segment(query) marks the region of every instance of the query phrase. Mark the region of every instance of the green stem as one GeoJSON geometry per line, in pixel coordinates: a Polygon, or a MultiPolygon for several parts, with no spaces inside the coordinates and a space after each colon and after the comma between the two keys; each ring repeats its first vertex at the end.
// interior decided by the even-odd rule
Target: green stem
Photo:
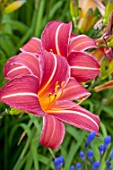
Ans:
{"type": "Polygon", "coordinates": [[[0,32],[2,29],[2,19],[3,15],[1,11],[0,13],[0,32]]]}
{"type": "Polygon", "coordinates": [[[5,143],[4,156],[4,170],[7,170],[8,169],[7,164],[8,166],[8,118],[6,115],[5,120],[5,129],[4,127],[5,133],[5,143]]]}
{"type": "MultiPolygon", "coordinates": [[[[34,133],[31,133],[28,138],[24,148],[23,149],[23,150],[20,155],[13,169],[14,170],[18,170],[19,168],[18,167],[26,152],[30,144],[31,140],[33,137],[34,133]]],[[[35,120],[35,116],[33,116],[29,122],[28,124],[28,128],[30,128],[30,127],[34,121],[35,120]]]]}
{"type": "Polygon", "coordinates": [[[48,148],[49,151],[54,159],[55,159],[55,156],[53,150],[50,148],[48,148]]]}
{"type": "Polygon", "coordinates": [[[85,166],[85,170],[88,170],[87,166],[86,153],[86,148],[85,151],[85,158],[84,162],[85,166]]]}

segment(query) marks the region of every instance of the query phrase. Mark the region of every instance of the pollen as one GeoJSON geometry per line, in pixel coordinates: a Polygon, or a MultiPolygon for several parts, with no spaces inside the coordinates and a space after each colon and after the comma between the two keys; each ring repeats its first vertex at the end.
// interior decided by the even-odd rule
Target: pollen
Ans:
{"type": "Polygon", "coordinates": [[[58,89],[60,86],[57,80],[54,91],[55,91],[56,94],[58,90],[58,89]]]}
{"type": "Polygon", "coordinates": [[[65,83],[64,80],[61,84],[61,87],[63,87],[65,83]]]}
{"type": "Polygon", "coordinates": [[[50,52],[53,53],[53,51],[54,50],[50,49],[50,52]]]}

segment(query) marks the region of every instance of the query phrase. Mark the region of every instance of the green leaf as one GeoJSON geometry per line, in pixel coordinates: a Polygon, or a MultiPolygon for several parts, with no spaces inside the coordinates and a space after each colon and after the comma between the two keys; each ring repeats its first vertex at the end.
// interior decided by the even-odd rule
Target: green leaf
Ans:
{"type": "Polygon", "coordinates": [[[101,109],[107,113],[107,115],[108,115],[113,118],[113,107],[103,106],[103,109],[101,109]]]}
{"type": "Polygon", "coordinates": [[[10,20],[12,19],[6,20],[4,18],[3,23],[4,24],[9,24],[12,28],[17,30],[21,33],[23,34],[27,32],[28,31],[28,27],[23,23],[16,20],[10,20]]]}
{"type": "MultiPolygon", "coordinates": [[[[35,170],[39,170],[39,166],[38,159],[37,147],[38,143],[36,139],[34,138],[31,143],[31,152],[34,164],[35,170]]],[[[26,168],[26,170],[27,170],[27,169],[26,168]]]]}
{"type": "Polygon", "coordinates": [[[75,155],[79,148],[82,144],[83,142],[84,137],[85,139],[85,135],[84,131],[81,131],[81,136],[79,133],[78,142],[75,142],[73,139],[70,145],[70,149],[68,148],[67,147],[68,153],[68,154],[66,158],[65,167],[64,169],[67,170],[69,170],[69,168],[71,165],[73,158],[74,160],[74,155],[75,155]]]}
{"type": "Polygon", "coordinates": [[[8,57],[10,57],[15,54],[15,46],[10,37],[6,35],[0,35],[0,45],[2,50],[6,52],[4,53],[6,53],[8,57]]]}
{"type": "Polygon", "coordinates": [[[109,42],[107,42],[107,44],[108,46],[113,48],[113,36],[109,42]]]}
{"type": "Polygon", "coordinates": [[[103,22],[105,24],[108,22],[109,16],[113,9],[113,2],[108,2],[106,8],[104,17],[103,22]]]}
{"type": "Polygon", "coordinates": [[[17,115],[22,113],[23,111],[20,110],[15,108],[12,108],[7,112],[11,115],[17,115]]]}
{"type": "Polygon", "coordinates": [[[78,1],[76,0],[70,0],[70,11],[72,18],[78,18],[80,12],[78,6],[78,1]]]}

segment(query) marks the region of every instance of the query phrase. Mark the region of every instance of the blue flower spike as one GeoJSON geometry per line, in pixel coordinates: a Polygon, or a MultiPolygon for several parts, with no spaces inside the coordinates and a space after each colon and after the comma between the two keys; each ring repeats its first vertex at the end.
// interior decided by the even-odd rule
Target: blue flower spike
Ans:
{"type": "Polygon", "coordinates": [[[108,169],[111,165],[111,162],[109,161],[110,160],[106,161],[106,163],[108,169]]]}
{"type": "Polygon", "coordinates": [[[110,167],[108,167],[107,170],[112,170],[112,168],[110,167]]]}
{"type": "Polygon", "coordinates": [[[112,170],[111,167],[111,161],[113,158],[113,148],[112,150],[108,161],[106,161],[107,169],[108,170],[112,170]]]}
{"type": "Polygon", "coordinates": [[[92,133],[91,131],[88,137],[86,142],[85,147],[88,147],[93,140],[95,138],[96,134],[93,130],[92,133]]]}
{"type": "Polygon", "coordinates": [[[99,146],[99,150],[101,158],[104,154],[105,150],[105,145],[103,144],[99,146]]]}
{"type": "Polygon", "coordinates": [[[81,163],[77,163],[76,165],[76,169],[79,170],[83,169],[82,168],[82,167],[81,163]]]}
{"type": "Polygon", "coordinates": [[[55,170],[60,170],[60,167],[61,169],[64,163],[64,157],[62,156],[59,157],[54,159],[54,164],[55,170]]]}
{"type": "Polygon", "coordinates": [[[110,155],[110,162],[113,158],[113,148],[110,155]]]}
{"type": "Polygon", "coordinates": [[[61,162],[61,163],[63,167],[64,162],[64,158],[65,157],[61,156],[59,158],[61,162]]]}
{"type": "Polygon", "coordinates": [[[82,150],[79,155],[83,162],[85,159],[85,154],[82,150]]]}
{"type": "Polygon", "coordinates": [[[111,142],[111,136],[107,136],[104,140],[105,152],[106,150],[108,147],[108,146],[111,142]]]}
{"type": "Polygon", "coordinates": [[[70,170],[75,170],[75,168],[73,164],[70,168],[70,170]]]}
{"type": "MultiPolygon", "coordinates": [[[[103,158],[104,154],[109,146],[109,143],[110,145],[112,138],[111,140],[111,136],[108,136],[104,138],[104,144],[100,145],[99,147],[100,157],[100,161],[96,161],[94,162],[93,160],[94,154],[92,150],[87,148],[93,140],[95,138],[96,134],[95,132],[91,132],[88,136],[85,144],[85,148],[84,148],[85,150],[80,152],[79,155],[82,161],[83,161],[81,165],[81,163],[77,162],[75,166],[73,165],[71,165],[70,170],[82,170],[82,165],[83,163],[86,170],[87,169],[89,170],[88,167],[88,163],[87,161],[90,161],[89,167],[90,165],[90,170],[91,170],[91,166],[92,168],[92,170],[99,170],[101,166],[102,160],[102,156],[103,158]],[[88,157],[88,160],[87,159],[88,157]]],[[[62,166],[63,168],[64,162],[64,158],[65,157],[61,156],[54,159],[54,164],[55,170],[61,170],[62,166]]],[[[112,165],[111,161],[113,160],[113,149],[112,147],[111,153],[110,153],[107,161],[106,162],[106,170],[113,170],[111,167],[112,165]]]]}
{"type": "Polygon", "coordinates": [[[93,151],[92,150],[88,150],[87,154],[88,158],[92,164],[93,161],[93,151]]]}
{"type": "Polygon", "coordinates": [[[95,161],[92,166],[92,170],[98,170],[98,169],[100,166],[100,162],[99,161],[95,161]]]}

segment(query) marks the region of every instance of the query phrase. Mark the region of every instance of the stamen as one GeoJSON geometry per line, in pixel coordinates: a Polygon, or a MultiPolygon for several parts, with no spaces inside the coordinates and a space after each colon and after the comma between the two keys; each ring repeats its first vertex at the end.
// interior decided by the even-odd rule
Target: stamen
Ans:
{"type": "Polygon", "coordinates": [[[47,110],[53,106],[56,102],[57,98],[57,94],[55,93],[54,95],[51,93],[48,94],[49,102],[49,103],[46,109],[47,110]],[[53,99],[52,100],[52,98],[53,98],[53,99]]]}
{"type": "Polygon", "coordinates": [[[50,49],[50,52],[53,53],[53,51],[54,50],[50,49]]]}
{"type": "Polygon", "coordinates": [[[61,93],[59,97],[60,98],[62,96],[63,92],[63,88],[65,84],[64,80],[61,84],[61,93]]]}
{"type": "Polygon", "coordinates": [[[64,80],[61,84],[61,87],[63,87],[65,83],[64,80]]]}
{"type": "Polygon", "coordinates": [[[49,107],[51,103],[51,99],[52,93],[50,93],[48,94],[49,102],[48,107],[49,107]]]}
{"type": "Polygon", "coordinates": [[[55,87],[55,93],[57,93],[58,89],[60,86],[58,83],[58,82],[57,80],[55,87]]]}
{"type": "Polygon", "coordinates": [[[56,102],[57,100],[57,94],[55,92],[54,97],[53,101],[52,101],[50,106],[52,107],[56,102]]]}
{"type": "Polygon", "coordinates": [[[52,107],[52,106],[55,105],[55,104],[58,98],[60,98],[62,95],[63,94],[63,87],[65,83],[64,81],[61,83],[61,85],[59,85],[58,80],[55,85],[55,84],[54,93],[52,93],[51,92],[48,94],[49,102],[47,107],[46,110],[47,110],[52,107]],[[61,88],[60,87],[61,87],[61,88]],[[59,88],[60,88],[60,89],[59,88]]]}

